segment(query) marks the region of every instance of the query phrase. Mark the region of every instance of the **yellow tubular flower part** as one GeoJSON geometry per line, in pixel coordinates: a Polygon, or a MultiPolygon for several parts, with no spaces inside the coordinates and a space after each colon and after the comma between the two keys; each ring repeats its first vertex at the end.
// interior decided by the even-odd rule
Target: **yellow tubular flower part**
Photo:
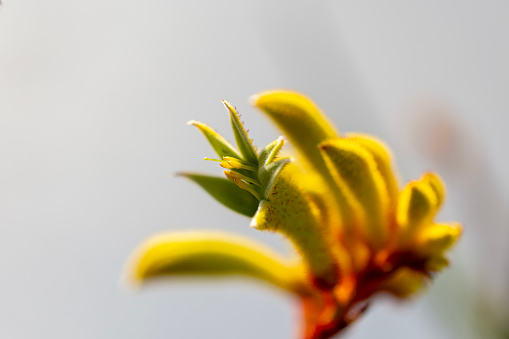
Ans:
{"type": "Polygon", "coordinates": [[[345,227],[356,223],[353,204],[336,186],[327,168],[323,159],[317,149],[320,143],[330,138],[337,137],[339,133],[321,111],[316,104],[302,94],[291,91],[267,91],[251,97],[251,103],[262,111],[275,123],[297,150],[305,163],[305,167],[310,167],[319,175],[313,176],[313,189],[321,188],[324,202],[332,206],[328,210],[330,221],[326,228],[332,228],[333,236],[337,237],[338,228],[340,223],[345,227]],[[329,193],[333,196],[328,197],[329,193]]]}
{"type": "Polygon", "coordinates": [[[382,141],[367,135],[355,133],[349,133],[345,135],[350,140],[355,141],[371,153],[376,163],[377,168],[383,179],[387,188],[389,203],[389,214],[394,216],[399,194],[399,187],[397,179],[393,169],[391,153],[389,149],[382,141]]]}
{"type": "Polygon", "coordinates": [[[338,136],[338,133],[333,126],[313,102],[299,93],[287,91],[268,91],[255,96],[251,97],[252,104],[259,108],[269,116],[283,132],[288,139],[309,162],[312,165],[320,172],[326,172],[323,162],[316,150],[317,145],[328,138],[338,136]]]}
{"type": "Polygon", "coordinates": [[[457,224],[435,224],[425,227],[416,237],[416,251],[423,256],[441,255],[455,243],[462,231],[460,225],[456,223],[457,224]]]}
{"type": "Polygon", "coordinates": [[[130,262],[129,277],[140,284],[162,276],[191,275],[220,276],[240,275],[255,278],[290,292],[299,298],[302,311],[300,339],[329,339],[359,318],[373,301],[377,293],[385,292],[400,298],[406,298],[420,290],[431,280],[434,274],[448,265],[447,252],[457,241],[462,231],[460,224],[435,222],[435,216],[445,198],[445,187],[439,176],[431,172],[425,173],[420,179],[410,182],[400,191],[389,148],[374,137],[361,134],[341,135],[312,101],[299,93],[288,91],[268,91],[252,97],[253,104],[260,109],[280,128],[284,135],[259,150],[253,145],[236,109],[224,100],[235,139],[235,146],[208,126],[196,121],[189,122],[203,134],[217,155],[216,159],[204,159],[218,161],[224,172],[222,177],[186,172],[179,174],[200,186],[218,202],[236,212],[252,219],[249,225],[258,230],[280,233],[292,242],[299,256],[293,260],[286,259],[257,243],[235,235],[211,231],[178,233],[157,236],[145,242],[137,249],[130,262]],[[291,142],[298,153],[294,157],[281,157],[280,152],[287,141],[291,142]]]}
{"type": "Polygon", "coordinates": [[[425,182],[431,187],[435,194],[437,199],[437,209],[440,208],[445,198],[445,187],[443,182],[440,177],[436,174],[432,172],[426,172],[421,179],[425,182]]]}
{"type": "Polygon", "coordinates": [[[398,270],[387,280],[380,285],[380,289],[388,292],[400,298],[404,298],[416,293],[418,291],[425,285],[427,277],[421,273],[405,267],[403,267],[398,270]]]}
{"type": "Polygon", "coordinates": [[[338,280],[338,268],[331,252],[330,240],[326,238],[318,207],[314,203],[292,178],[291,174],[294,165],[290,164],[280,173],[279,178],[271,192],[269,199],[262,201],[258,210],[251,221],[251,226],[259,230],[266,230],[279,232],[287,236],[294,244],[305,260],[315,284],[319,287],[332,287],[338,280]]]}
{"type": "Polygon", "coordinates": [[[131,259],[130,264],[131,280],[137,283],[143,283],[154,278],[167,276],[184,275],[240,275],[252,277],[262,280],[288,291],[300,295],[308,293],[305,281],[303,268],[292,261],[283,258],[278,254],[259,243],[241,236],[217,231],[193,231],[158,235],[141,244],[131,259]]]}
{"type": "Polygon", "coordinates": [[[398,223],[404,228],[410,228],[414,229],[431,221],[437,206],[437,198],[431,187],[426,183],[422,181],[413,181],[406,185],[403,190],[400,197],[400,202],[398,206],[398,223]]]}
{"type": "Polygon", "coordinates": [[[397,219],[400,229],[399,233],[402,246],[409,245],[411,239],[422,227],[431,223],[438,208],[438,200],[434,191],[426,181],[420,180],[416,180],[406,185],[400,196],[397,209],[397,219]]]}
{"type": "Polygon", "coordinates": [[[367,238],[369,244],[378,249],[387,243],[388,231],[388,196],[387,189],[382,176],[378,170],[377,165],[372,154],[356,142],[348,139],[338,138],[332,138],[320,144],[319,148],[333,177],[339,187],[344,193],[348,197],[357,204],[356,212],[360,214],[361,224],[355,226],[364,228],[363,236],[367,238]]]}

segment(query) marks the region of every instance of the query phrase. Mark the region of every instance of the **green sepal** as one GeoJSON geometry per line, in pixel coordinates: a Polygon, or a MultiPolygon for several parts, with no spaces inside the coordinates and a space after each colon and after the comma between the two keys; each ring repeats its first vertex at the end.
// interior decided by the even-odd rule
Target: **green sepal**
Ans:
{"type": "Polygon", "coordinates": [[[231,122],[237,145],[244,159],[253,164],[258,164],[258,159],[256,151],[252,143],[247,134],[247,132],[244,128],[242,122],[240,121],[238,113],[234,107],[227,101],[223,100],[223,103],[227,109],[229,113],[231,122]]]}
{"type": "Polygon", "coordinates": [[[259,163],[258,178],[261,184],[263,190],[262,194],[264,199],[268,199],[270,193],[276,181],[277,176],[285,165],[293,161],[291,158],[277,159],[279,160],[274,161],[285,142],[284,137],[280,137],[268,145],[260,152],[259,159],[259,163]]]}
{"type": "Polygon", "coordinates": [[[187,124],[197,127],[204,135],[207,139],[210,144],[221,159],[225,156],[228,156],[237,158],[241,158],[241,156],[237,150],[223,137],[207,125],[203,123],[197,121],[191,120],[187,124]]]}
{"type": "Polygon", "coordinates": [[[284,138],[283,137],[279,137],[278,139],[272,142],[261,150],[259,157],[259,164],[262,165],[266,165],[271,163],[275,158],[276,157],[283,146],[285,142],[284,138]]]}
{"type": "Polygon", "coordinates": [[[224,178],[200,174],[190,173],[178,173],[177,175],[185,177],[199,185],[220,203],[236,212],[249,217],[253,217],[258,207],[259,203],[258,199],[252,195],[252,194],[236,185],[234,182],[224,178]]]}
{"type": "Polygon", "coordinates": [[[277,177],[285,165],[292,162],[294,160],[291,158],[284,158],[273,162],[260,168],[259,175],[259,179],[262,185],[263,189],[263,195],[265,199],[268,199],[270,193],[276,182],[277,177]]]}

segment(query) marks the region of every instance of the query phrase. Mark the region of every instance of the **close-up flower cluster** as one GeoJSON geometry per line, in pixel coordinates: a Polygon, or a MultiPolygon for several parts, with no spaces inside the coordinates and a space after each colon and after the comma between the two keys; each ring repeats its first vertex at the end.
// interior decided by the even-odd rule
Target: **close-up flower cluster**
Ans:
{"type": "Polygon", "coordinates": [[[296,255],[287,258],[250,239],[220,231],[170,233],[156,236],[141,244],[132,257],[129,268],[129,274],[136,283],[144,283],[158,277],[187,274],[200,275],[244,275],[265,281],[295,295],[301,303],[300,337],[307,339],[330,338],[354,322],[367,310],[375,295],[384,292],[399,298],[405,298],[421,290],[434,275],[448,265],[446,253],[462,232],[460,224],[436,222],[435,217],[444,201],[445,193],[444,183],[436,173],[427,172],[419,178],[403,185],[399,182],[390,151],[381,141],[369,135],[338,132],[314,103],[301,93],[275,90],[261,93],[252,98],[252,104],[269,117],[284,135],[258,151],[249,137],[236,109],[224,100],[235,137],[236,147],[206,124],[190,121],[206,138],[218,156],[208,160],[217,161],[224,170],[226,178],[194,173],[178,173],[199,185],[219,202],[234,211],[251,218],[250,226],[257,230],[281,233],[294,245],[296,255]],[[291,144],[293,153],[283,150],[286,141],[291,144]]]}

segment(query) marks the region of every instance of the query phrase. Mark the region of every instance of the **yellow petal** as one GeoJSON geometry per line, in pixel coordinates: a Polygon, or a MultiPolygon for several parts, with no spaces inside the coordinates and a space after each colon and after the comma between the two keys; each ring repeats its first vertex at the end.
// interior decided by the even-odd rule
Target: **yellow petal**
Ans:
{"type": "Polygon", "coordinates": [[[428,183],[428,182],[421,180],[416,180],[407,184],[400,195],[397,208],[397,219],[400,230],[400,240],[403,245],[408,245],[414,234],[416,234],[423,226],[431,224],[438,207],[438,201],[437,196],[434,191],[428,183]]]}
{"type": "Polygon", "coordinates": [[[434,272],[437,272],[441,270],[449,265],[449,262],[447,258],[446,258],[442,255],[434,257],[433,257],[429,259],[426,263],[426,270],[434,272]]]}
{"type": "Polygon", "coordinates": [[[388,196],[387,189],[382,176],[378,170],[373,156],[363,147],[356,142],[348,139],[338,138],[332,138],[320,144],[320,150],[325,160],[330,172],[341,190],[350,200],[356,202],[354,207],[361,216],[363,221],[364,233],[369,243],[376,248],[379,248],[386,243],[388,234],[388,216],[387,212],[388,200],[388,196]]]}
{"type": "Polygon", "coordinates": [[[388,147],[380,140],[371,136],[362,134],[350,133],[346,136],[351,140],[355,141],[371,153],[377,165],[377,167],[386,185],[389,199],[390,210],[391,212],[395,211],[397,201],[399,193],[398,182],[392,167],[392,155],[388,147]]]}
{"type": "Polygon", "coordinates": [[[275,90],[261,93],[252,97],[252,103],[266,113],[276,124],[283,132],[288,139],[307,160],[320,171],[324,169],[323,161],[317,151],[318,144],[330,137],[334,137],[339,135],[333,126],[312,101],[300,93],[287,91],[275,90]]]}
{"type": "Polygon", "coordinates": [[[270,90],[251,97],[252,104],[262,110],[281,129],[285,136],[295,147],[301,156],[298,160],[306,168],[316,172],[320,175],[315,177],[313,185],[323,187],[327,195],[331,194],[332,204],[329,214],[331,221],[330,226],[338,231],[340,220],[345,224],[351,224],[351,208],[347,199],[337,188],[318,150],[318,145],[326,139],[339,136],[338,132],[313,101],[298,92],[279,90],[270,90]]]}
{"type": "Polygon", "coordinates": [[[454,224],[435,224],[425,227],[417,236],[416,245],[415,250],[423,256],[438,256],[442,254],[454,244],[461,234],[462,230],[461,225],[456,223],[454,224]]]}
{"type": "Polygon", "coordinates": [[[443,183],[438,175],[432,172],[425,173],[419,180],[408,183],[401,193],[398,203],[397,212],[397,220],[402,230],[401,235],[404,243],[410,241],[412,236],[418,232],[423,227],[431,224],[439,208],[443,202],[445,195],[445,188],[443,183]]]}
{"type": "Polygon", "coordinates": [[[444,200],[445,196],[445,187],[443,182],[439,176],[438,175],[438,174],[431,172],[427,172],[429,173],[425,173],[421,179],[422,180],[428,183],[428,184],[433,190],[436,195],[437,199],[437,209],[441,206],[444,200]]]}
{"type": "Polygon", "coordinates": [[[293,178],[292,173],[293,164],[288,164],[282,171],[268,199],[261,202],[258,210],[251,221],[251,226],[259,230],[277,231],[287,236],[293,243],[304,259],[315,283],[319,286],[332,286],[337,282],[338,274],[338,268],[331,251],[331,240],[327,236],[318,205],[311,199],[307,195],[293,178]]]}
{"type": "Polygon", "coordinates": [[[156,236],[144,242],[135,252],[128,268],[131,279],[139,283],[155,277],[182,275],[243,275],[258,278],[279,287],[297,294],[307,293],[302,268],[283,258],[263,245],[251,240],[240,236],[218,231],[196,231],[190,232],[171,233],[156,236]]]}
{"type": "Polygon", "coordinates": [[[427,279],[425,275],[421,273],[405,267],[402,267],[397,270],[389,279],[383,282],[380,286],[380,290],[386,291],[400,298],[404,298],[410,295],[415,293],[424,287],[427,279]]]}

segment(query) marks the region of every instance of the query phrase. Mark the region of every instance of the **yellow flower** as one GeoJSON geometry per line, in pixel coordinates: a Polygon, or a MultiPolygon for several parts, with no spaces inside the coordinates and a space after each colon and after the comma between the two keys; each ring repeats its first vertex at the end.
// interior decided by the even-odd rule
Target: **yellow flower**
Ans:
{"type": "Polygon", "coordinates": [[[188,232],[157,236],[141,245],[132,259],[129,273],[134,280],[141,283],[155,277],[182,274],[214,275],[239,274],[260,279],[294,294],[302,301],[303,317],[302,337],[306,339],[329,338],[359,318],[371,302],[374,294],[384,291],[403,298],[419,290],[432,274],[448,265],[445,254],[462,232],[459,224],[434,223],[434,218],[444,199],[445,189],[438,175],[430,172],[400,189],[392,164],[390,151],[382,142],[373,137],[360,134],[339,134],[313,102],[301,94],[285,91],[268,91],[253,97],[253,104],[270,117],[285,134],[258,152],[249,138],[234,107],[224,101],[230,117],[237,147],[231,144],[204,123],[191,121],[205,136],[218,156],[226,178],[186,173],[181,174],[198,184],[222,204],[251,218],[250,226],[256,229],[282,233],[292,242],[300,255],[297,260],[284,258],[255,242],[242,237],[221,232],[188,232]],[[279,155],[286,139],[297,149],[296,159],[279,155]]]}

